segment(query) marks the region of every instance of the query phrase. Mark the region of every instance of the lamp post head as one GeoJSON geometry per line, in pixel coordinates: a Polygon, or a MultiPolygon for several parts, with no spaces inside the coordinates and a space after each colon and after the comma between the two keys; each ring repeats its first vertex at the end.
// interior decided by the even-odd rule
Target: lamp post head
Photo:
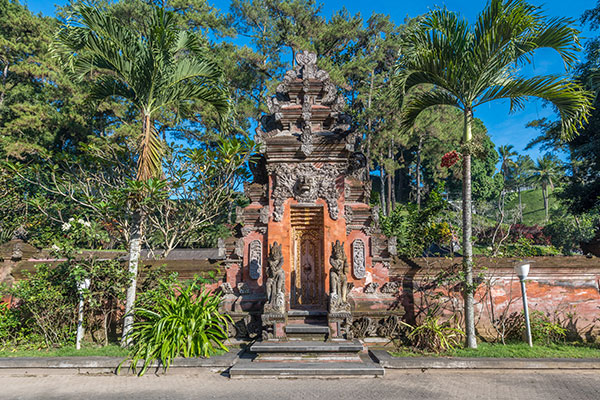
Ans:
{"type": "Polygon", "coordinates": [[[515,267],[515,271],[520,280],[523,280],[527,278],[530,268],[530,264],[528,263],[525,263],[521,264],[517,264],[515,267]]]}

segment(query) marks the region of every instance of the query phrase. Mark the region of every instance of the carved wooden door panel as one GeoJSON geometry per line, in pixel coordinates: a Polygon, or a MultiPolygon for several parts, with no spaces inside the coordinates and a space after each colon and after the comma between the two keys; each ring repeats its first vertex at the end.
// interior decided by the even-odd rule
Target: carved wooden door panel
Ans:
{"type": "Polygon", "coordinates": [[[297,230],[295,233],[295,241],[294,245],[295,255],[295,262],[292,280],[292,305],[301,308],[313,308],[322,305],[323,301],[323,242],[319,231],[315,230],[297,230]]]}

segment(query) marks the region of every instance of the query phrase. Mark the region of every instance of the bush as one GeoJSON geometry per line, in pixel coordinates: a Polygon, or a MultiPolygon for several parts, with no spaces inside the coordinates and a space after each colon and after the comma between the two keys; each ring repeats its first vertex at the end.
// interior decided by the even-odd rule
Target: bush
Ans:
{"type": "Polygon", "coordinates": [[[169,295],[160,299],[156,305],[155,311],[141,308],[135,310],[136,316],[141,319],[133,325],[128,338],[133,342],[130,352],[131,368],[135,371],[138,363],[142,361],[143,365],[139,374],[143,375],[154,360],[158,360],[167,371],[174,358],[179,356],[188,357],[207,357],[214,354],[219,349],[228,351],[223,342],[227,337],[228,324],[230,316],[219,313],[220,295],[203,291],[194,295],[194,285],[176,288],[169,287],[161,283],[169,295]]]}
{"type": "Polygon", "coordinates": [[[532,311],[530,314],[530,321],[532,340],[538,343],[542,343],[547,345],[555,343],[563,343],[566,337],[567,331],[560,323],[551,321],[547,315],[539,311],[532,311]]]}
{"type": "Polygon", "coordinates": [[[580,243],[588,241],[593,238],[595,228],[600,222],[600,218],[596,215],[590,213],[577,216],[569,214],[554,218],[552,218],[552,222],[545,226],[543,232],[550,237],[553,245],[561,250],[564,254],[568,255],[581,251],[580,243]]]}
{"type": "Polygon", "coordinates": [[[3,291],[16,300],[9,313],[5,314],[5,318],[11,318],[13,326],[13,332],[18,333],[14,338],[29,345],[43,345],[47,347],[54,347],[72,344],[75,338],[76,319],[78,298],[76,282],[69,270],[68,266],[65,262],[52,269],[47,265],[38,265],[34,274],[26,273],[25,279],[16,282],[12,287],[3,291]]]}
{"type": "MultiPolygon", "coordinates": [[[[526,240],[530,242],[534,245],[551,245],[551,237],[545,234],[545,231],[543,227],[537,225],[529,226],[521,224],[514,224],[510,226],[510,231],[505,243],[516,243],[522,240],[526,240]]],[[[493,244],[491,243],[496,227],[490,227],[483,230],[477,234],[478,241],[482,244],[493,244]]],[[[496,239],[506,236],[508,230],[507,226],[503,226],[498,231],[496,239]]]]}

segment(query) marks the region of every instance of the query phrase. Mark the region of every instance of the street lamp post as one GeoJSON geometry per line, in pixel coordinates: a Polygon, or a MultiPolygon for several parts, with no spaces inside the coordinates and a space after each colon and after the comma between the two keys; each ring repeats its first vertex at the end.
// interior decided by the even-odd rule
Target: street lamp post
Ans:
{"type": "Polygon", "coordinates": [[[526,293],[525,280],[529,272],[530,266],[529,262],[524,264],[519,264],[515,267],[515,271],[520,280],[522,295],[524,312],[527,338],[529,346],[533,347],[532,340],[530,322],[528,310],[527,296],[526,293]]]}

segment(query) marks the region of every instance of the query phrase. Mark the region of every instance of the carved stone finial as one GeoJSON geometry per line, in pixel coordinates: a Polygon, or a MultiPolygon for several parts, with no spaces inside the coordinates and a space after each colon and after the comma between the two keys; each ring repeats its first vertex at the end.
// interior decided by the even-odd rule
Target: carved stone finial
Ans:
{"type": "Polygon", "coordinates": [[[19,226],[13,233],[11,240],[19,240],[26,241],[27,239],[28,234],[24,227],[23,226],[19,226]]]}
{"type": "Polygon", "coordinates": [[[262,271],[262,242],[259,240],[253,240],[249,246],[249,272],[250,278],[256,280],[260,278],[262,271]]]}

